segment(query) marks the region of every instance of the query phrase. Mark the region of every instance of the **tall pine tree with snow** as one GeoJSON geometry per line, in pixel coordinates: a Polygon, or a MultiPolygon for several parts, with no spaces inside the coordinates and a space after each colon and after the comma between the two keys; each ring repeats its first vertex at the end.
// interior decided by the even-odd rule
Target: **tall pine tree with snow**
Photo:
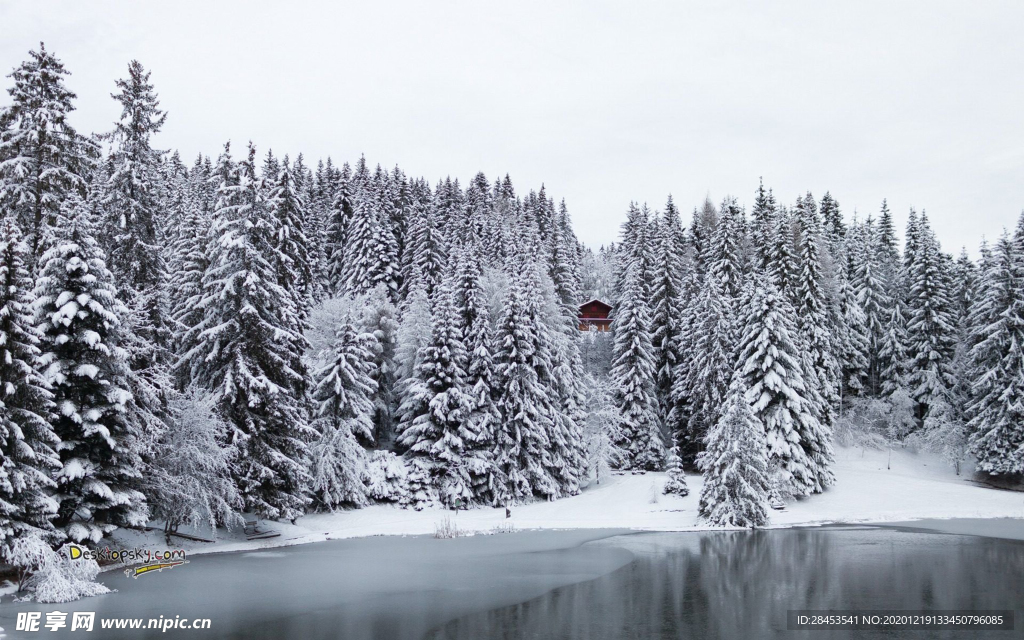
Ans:
{"type": "Polygon", "coordinates": [[[931,407],[941,401],[947,401],[946,395],[954,384],[951,365],[956,339],[956,331],[951,313],[951,305],[940,247],[929,226],[927,216],[923,214],[919,220],[913,219],[907,233],[907,261],[909,284],[907,328],[908,337],[907,350],[910,361],[907,383],[911,395],[918,404],[917,418],[925,419],[931,407]]]}
{"type": "Polygon", "coordinates": [[[667,419],[671,403],[671,389],[676,368],[684,356],[678,351],[681,319],[685,302],[684,279],[686,272],[685,254],[686,248],[678,210],[670,196],[657,229],[651,305],[652,317],[652,341],[655,351],[656,363],[655,384],[659,405],[659,411],[662,421],[667,419]]]}
{"type": "Polygon", "coordinates": [[[704,521],[713,526],[746,527],[764,527],[768,522],[769,482],[764,427],[755,415],[748,403],[749,392],[743,385],[741,377],[730,386],[720,420],[706,436],[706,448],[698,458],[698,465],[705,476],[699,502],[699,514],[704,521]]]}
{"type": "Polygon", "coordinates": [[[709,276],[704,280],[695,300],[686,310],[686,324],[691,335],[684,366],[679,367],[673,390],[676,397],[687,397],[688,420],[686,431],[678,442],[684,462],[692,463],[703,446],[705,434],[717,423],[728,386],[734,370],[735,356],[735,338],[734,307],[724,298],[719,279],[709,276]]]}
{"type": "Polygon", "coordinates": [[[314,289],[313,263],[310,254],[310,244],[305,228],[306,204],[296,182],[296,177],[287,155],[279,165],[269,152],[263,178],[270,215],[275,227],[275,254],[277,262],[275,269],[278,274],[278,284],[292,296],[292,305],[299,318],[305,318],[313,301],[314,289]]]}
{"type": "Polygon", "coordinates": [[[118,302],[112,276],[104,264],[102,251],[93,235],[93,223],[85,203],[73,196],[66,204],[50,249],[40,258],[41,271],[35,290],[35,320],[42,335],[41,344],[43,373],[52,390],[57,415],[52,427],[60,440],[59,451],[62,468],[56,475],[58,508],[56,522],[73,541],[97,541],[117,527],[138,527],[144,525],[148,517],[145,499],[139,488],[142,483],[143,434],[138,433],[128,415],[132,396],[128,388],[129,374],[127,355],[119,344],[123,306],[118,302]]]}
{"type": "Polygon", "coordinates": [[[141,339],[142,353],[132,353],[133,369],[143,369],[168,360],[170,333],[166,317],[168,304],[165,285],[166,271],[160,226],[160,193],[162,186],[162,153],[151,148],[151,136],[159,132],[166,119],[166,113],[161,110],[148,72],[134,59],[128,66],[128,77],[117,81],[118,93],[112,95],[122,108],[121,117],[108,137],[113,146],[108,160],[110,171],[102,188],[105,228],[109,230],[109,237],[105,238],[110,270],[114,274],[121,298],[131,313],[134,323],[124,328],[141,339]]]}
{"type": "Polygon", "coordinates": [[[657,412],[657,399],[655,395],[655,354],[651,343],[650,314],[644,295],[644,287],[640,262],[634,259],[625,265],[626,273],[623,279],[619,302],[615,308],[612,329],[614,333],[613,363],[610,373],[614,401],[619,413],[622,442],[616,443],[625,453],[625,469],[660,470],[664,463],[664,447],[657,412]]]}
{"type": "Polygon", "coordinates": [[[549,460],[550,435],[554,426],[553,416],[557,410],[557,399],[551,386],[552,368],[549,331],[541,319],[539,280],[535,265],[520,250],[510,270],[509,283],[495,337],[495,386],[497,390],[495,401],[500,416],[494,438],[492,491],[496,505],[507,505],[527,499],[535,494],[550,497],[559,496],[559,487],[550,473],[549,460]]]}
{"type": "Polygon", "coordinates": [[[57,503],[49,496],[56,483],[50,477],[62,467],[56,451],[59,441],[50,425],[55,417],[52,395],[39,371],[40,337],[33,322],[31,281],[26,264],[28,248],[21,239],[19,230],[12,217],[0,220],[0,561],[13,564],[13,545],[26,538],[53,538],[52,518],[56,515],[57,503]]]}
{"type": "Polygon", "coordinates": [[[419,459],[421,468],[429,469],[430,479],[443,506],[451,508],[457,504],[467,504],[474,496],[470,466],[466,460],[466,451],[476,437],[468,428],[470,404],[466,391],[465,369],[467,358],[458,310],[454,303],[451,287],[446,284],[436,292],[433,312],[431,340],[424,349],[417,373],[423,388],[423,413],[415,417],[399,436],[399,443],[406,451],[406,457],[419,459]]]}
{"type": "Polygon", "coordinates": [[[310,446],[310,455],[312,462],[312,489],[318,501],[329,509],[342,504],[362,505],[367,500],[362,479],[365,463],[363,450],[357,440],[357,434],[367,439],[372,437],[373,394],[376,390],[376,382],[373,378],[375,339],[372,334],[360,333],[351,322],[343,321],[336,328],[329,361],[316,372],[313,398],[317,405],[314,427],[319,435],[310,446]]]}
{"type": "Polygon", "coordinates": [[[96,150],[96,145],[79,134],[68,121],[68,115],[74,110],[73,101],[76,96],[64,85],[64,76],[70,75],[60,61],[40,43],[39,51],[29,51],[29,58],[8,75],[14,83],[8,90],[13,103],[0,111],[0,210],[11,212],[19,222],[29,248],[30,271],[37,274],[36,261],[47,247],[47,240],[64,202],[69,195],[74,194],[84,197],[86,193],[85,175],[89,173],[96,150]]]}
{"type": "Polygon", "coordinates": [[[981,470],[994,475],[1024,473],[1024,231],[1024,215],[1022,215],[1014,237],[1003,236],[983,264],[981,279],[981,297],[971,315],[970,356],[970,377],[973,382],[972,397],[968,412],[970,419],[970,447],[976,456],[981,470]]]}
{"type": "Polygon", "coordinates": [[[737,370],[753,413],[764,426],[769,462],[773,464],[776,476],[772,478],[773,486],[781,498],[786,495],[803,496],[821,491],[835,483],[831,465],[833,457],[828,429],[820,423],[810,400],[792,308],[767,278],[759,275],[747,289],[738,353],[737,370]]]}
{"type": "Polygon", "coordinates": [[[184,335],[189,349],[182,357],[178,366],[189,368],[192,380],[215,394],[220,412],[233,428],[230,441],[240,450],[233,474],[247,509],[269,518],[297,518],[308,503],[309,482],[307,442],[312,436],[303,402],[309,380],[300,358],[305,346],[304,338],[295,332],[298,322],[291,295],[279,286],[274,222],[258,184],[255,168],[255,150],[250,146],[248,158],[235,167],[228,157],[223,160],[226,173],[218,190],[216,218],[208,268],[203,279],[203,299],[197,302],[203,320],[184,335]]]}

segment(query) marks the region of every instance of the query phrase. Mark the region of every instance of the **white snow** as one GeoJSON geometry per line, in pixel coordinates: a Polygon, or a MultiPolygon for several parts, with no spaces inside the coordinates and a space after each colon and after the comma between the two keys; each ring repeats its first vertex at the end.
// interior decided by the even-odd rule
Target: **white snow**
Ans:
{"type": "MultiPolygon", "coordinates": [[[[247,542],[238,531],[214,543],[193,543],[174,537],[171,543],[197,553],[246,550],[336,539],[380,535],[415,535],[434,534],[434,526],[450,515],[461,530],[471,534],[490,534],[511,524],[516,530],[537,529],[611,528],[656,531],[700,530],[708,528],[697,521],[697,505],[702,483],[699,475],[688,475],[689,496],[659,495],[668,475],[664,473],[649,473],[641,475],[613,475],[575,497],[512,507],[512,518],[506,521],[504,509],[485,508],[454,512],[434,507],[418,511],[387,505],[376,505],[360,509],[304,516],[294,525],[268,521],[262,526],[281,530],[281,537],[247,542]]],[[[956,518],[1024,518],[1024,493],[986,488],[958,475],[937,456],[894,449],[890,469],[886,469],[888,451],[837,447],[836,452],[836,486],[825,492],[787,505],[785,511],[770,511],[770,527],[956,518]]],[[[144,541],[135,534],[120,530],[115,537],[133,545],[144,541]]],[[[163,545],[162,534],[152,532],[152,544],[163,545]]]]}

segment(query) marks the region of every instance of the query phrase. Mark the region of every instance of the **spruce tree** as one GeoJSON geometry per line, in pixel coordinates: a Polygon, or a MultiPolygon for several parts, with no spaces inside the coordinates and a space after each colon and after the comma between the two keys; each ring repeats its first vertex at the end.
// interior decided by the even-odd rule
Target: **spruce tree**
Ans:
{"type": "Polygon", "coordinates": [[[693,304],[687,308],[687,325],[692,336],[688,345],[686,378],[677,377],[674,393],[678,396],[687,395],[688,421],[685,436],[679,441],[680,453],[685,463],[693,463],[696,455],[702,448],[706,434],[717,423],[735,363],[735,328],[733,308],[724,298],[717,279],[709,276],[705,279],[693,304]]]}
{"type": "Polygon", "coordinates": [[[91,169],[92,159],[96,154],[95,144],[78,134],[68,120],[76,96],[65,86],[63,77],[69,74],[61,62],[40,43],[39,51],[29,51],[29,58],[8,75],[14,83],[8,90],[13,103],[0,111],[0,210],[8,211],[16,217],[29,247],[30,272],[37,274],[36,260],[48,246],[46,241],[57,220],[62,204],[72,193],[85,197],[87,187],[84,177],[91,169]]]}
{"type": "Polygon", "coordinates": [[[973,382],[972,399],[969,409],[970,445],[981,470],[994,475],[1024,473],[1024,340],[1024,215],[1022,215],[1013,240],[1004,234],[985,263],[981,288],[982,296],[972,313],[971,326],[970,378],[973,382]]]}
{"type": "Polygon", "coordinates": [[[129,414],[132,401],[127,355],[120,344],[123,306],[117,299],[112,275],[105,266],[102,252],[93,235],[93,222],[85,203],[73,195],[66,204],[51,247],[40,259],[41,268],[35,291],[35,320],[41,335],[43,375],[50,385],[57,410],[52,429],[60,440],[59,451],[62,468],[56,475],[58,511],[55,521],[73,541],[96,541],[118,527],[138,527],[144,525],[148,516],[145,499],[140,490],[142,479],[143,434],[137,432],[129,414]]]}
{"type": "Polygon", "coordinates": [[[113,145],[108,161],[111,170],[102,188],[105,225],[109,232],[106,242],[110,268],[119,289],[120,296],[137,322],[127,328],[144,346],[144,353],[132,353],[132,369],[140,370],[167,361],[171,330],[167,322],[168,304],[165,285],[166,270],[160,225],[162,177],[162,153],[151,147],[151,136],[159,132],[166,119],[166,113],[159,109],[159,101],[150,81],[150,74],[134,59],[128,66],[128,77],[117,81],[118,92],[112,96],[121,105],[122,113],[108,137],[113,145]]]}
{"type": "Polygon", "coordinates": [[[910,282],[907,325],[908,340],[907,347],[909,361],[908,389],[918,405],[917,418],[924,419],[931,407],[941,401],[949,401],[945,396],[954,383],[951,366],[956,335],[951,314],[951,305],[941,250],[928,224],[927,216],[922,214],[920,221],[914,220],[913,231],[908,227],[908,275],[910,282]],[[910,251],[910,241],[914,238],[914,249],[910,251]]]}
{"type": "Polygon", "coordinates": [[[345,318],[336,328],[329,361],[314,374],[313,400],[317,402],[316,416],[313,425],[318,435],[310,446],[310,455],[312,462],[312,489],[318,501],[330,509],[343,504],[362,505],[366,499],[362,478],[365,464],[363,451],[357,441],[357,436],[372,438],[372,396],[376,390],[376,383],[373,379],[375,338],[371,334],[358,332],[356,327],[345,318]]]}
{"type": "Polygon", "coordinates": [[[678,352],[680,325],[684,304],[683,279],[685,275],[685,244],[678,211],[670,195],[658,228],[656,255],[654,263],[654,280],[652,290],[652,340],[656,357],[655,384],[659,407],[659,412],[662,422],[667,418],[671,403],[671,389],[674,378],[674,372],[684,355],[678,352]]]}
{"type": "Polygon", "coordinates": [[[405,449],[407,457],[419,460],[422,467],[429,470],[431,481],[443,506],[450,508],[471,501],[474,495],[472,478],[465,457],[467,446],[475,437],[468,429],[470,402],[466,392],[465,367],[467,356],[460,326],[459,316],[450,287],[444,285],[437,293],[433,310],[431,340],[425,348],[417,371],[424,393],[424,412],[416,417],[401,433],[398,443],[405,449]]]}
{"type": "Polygon", "coordinates": [[[495,386],[497,390],[495,401],[500,417],[495,433],[492,490],[496,505],[505,505],[526,499],[535,494],[550,497],[559,495],[558,482],[551,476],[548,464],[549,437],[554,427],[554,416],[557,410],[557,400],[551,387],[552,368],[549,331],[541,319],[539,280],[535,265],[518,251],[510,268],[509,283],[495,337],[495,386]]]}
{"type": "Polygon", "coordinates": [[[615,308],[612,329],[614,333],[613,365],[610,373],[614,401],[619,413],[622,442],[616,443],[626,454],[625,469],[661,470],[664,462],[664,447],[657,415],[657,399],[655,395],[655,356],[651,342],[650,313],[643,295],[644,291],[640,261],[634,260],[627,265],[619,302],[615,308]]]}
{"type": "Polygon", "coordinates": [[[832,453],[828,428],[820,423],[809,398],[810,392],[805,377],[795,325],[793,309],[767,278],[758,276],[747,290],[737,362],[737,373],[740,377],[753,413],[764,426],[769,460],[775,470],[774,485],[778,493],[802,496],[821,491],[833,484],[832,453]]]}
{"type": "Polygon", "coordinates": [[[674,494],[682,497],[689,495],[689,489],[686,483],[682,460],[679,454],[677,446],[673,446],[669,451],[667,462],[667,470],[668,480],[663,488],[663,494],[674,494]]]}
{"type": "Polygon", "coordinates": [[[26,538],[53,538],[52,518],[56,515],[56,505],[49,494],[56,485],[50,476],[62,467],[56,451],[60,443],[51,426],[55,416],[52,395],[39,371],[40,335],[33,322],[31,281],[26,264],[28,248],[21,239],[18,227],[12,218],[2,218],[0,222],[0,561],[13,564],[13,545],[26,538]]]}
{"type": "Polygon", "coordinates": [[[192,379],[215,394],[220,413],[234,429],[230,440],[240,449],[233,474],[247,509],[269,518],[295,519],[308,502],[307,442],[312,436],[303,403],[308,377],[300,358],[305,348],[304,338],[294,332],[298,322],[291,296],[278,283],[275,225],[259,187],[255,169],[255,150],[250,146],[248,158],[236,166],[226,157],[222,162],[226,172],[217,193],[217,212],[209,266],[203,278],[203,299],[197,302],[203,319],[184,336],[189,348],[178,365],[189,368],[192,379]]]}
{"type": "Polygon", "coordinates": [[[711,526],[750,527],[764,527],[768,521],[769,480],[764,427],[752,411],[748,403],[749,391],[743,386],[742,378],[738,378],[730,387],[720,420],[706,436],[706,450],[699,455],[698,464],[704,475],[699,504],[700,517],[711,526]]]}

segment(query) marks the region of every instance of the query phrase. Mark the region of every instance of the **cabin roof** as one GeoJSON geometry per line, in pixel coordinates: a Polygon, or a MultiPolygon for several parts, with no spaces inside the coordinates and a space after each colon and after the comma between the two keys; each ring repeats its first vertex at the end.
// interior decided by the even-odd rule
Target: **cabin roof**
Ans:
{"type": "Polygon", "coordinates": [[[580,305],[581,309],[585,307],[596,305],[610,311],[612,308],[612,306],[598,299],[593,299],[580,305]]]}

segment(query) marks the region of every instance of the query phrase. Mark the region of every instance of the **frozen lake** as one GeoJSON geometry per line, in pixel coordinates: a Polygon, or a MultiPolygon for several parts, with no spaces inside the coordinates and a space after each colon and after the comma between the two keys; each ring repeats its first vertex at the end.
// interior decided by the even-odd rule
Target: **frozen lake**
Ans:
{"type": "Polygon", "coordinates": [[[118,571],[102,575],[103,582],[120,592],[65,605],[2,605],[0,623],[12,638],[17,610],[96,611],[97,616],[212,618],[212,629],[199,632],[92,631],[90,638],[202,637],[207,638],[325,639],[636,638],[805,638],[904,637],[850,632],[786,632],[787,609],[1016,609],[1017,631],[954,634],[916,631],[904,635],[915,638],[1024,637],[1024,541],[869,526],[746,532],[632,533],[605,530],[525,532],[444,540],[427,537],[381,537],[343,540],[256,552],[196,556],[185,566],[131,580],[118,571]]]}

